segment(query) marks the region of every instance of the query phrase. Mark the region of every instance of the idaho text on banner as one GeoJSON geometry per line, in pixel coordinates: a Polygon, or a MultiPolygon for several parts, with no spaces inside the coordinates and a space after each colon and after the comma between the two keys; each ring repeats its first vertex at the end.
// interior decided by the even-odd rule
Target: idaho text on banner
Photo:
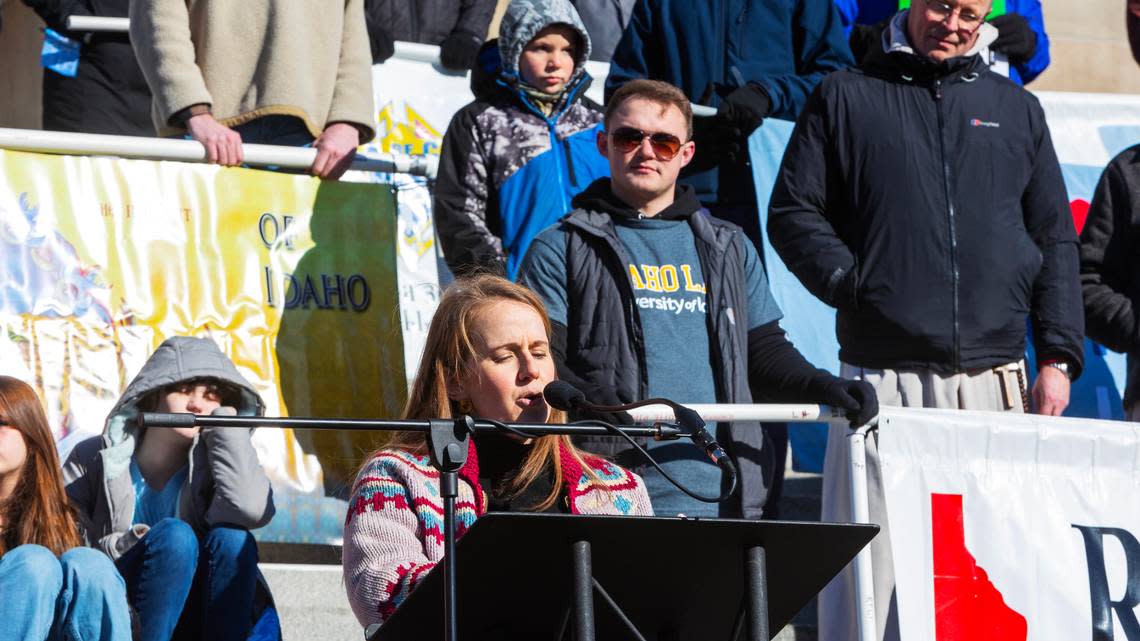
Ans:
{"type": "Polygon", "coordinates": [[[1103,639],[1140,638],[1135,608],[1140,600],[1140,510],[1136,506],[1140,452],[1140,426],[1126,422],[1047,418],[1027,415],[886,408],[879,422],[879,448],[895,572],[901,638],[916,641],[1103,639]]]}
{"type": "MultiPolygon", "coordinates": [[[[102,432],[103,422],[122,390],[161,341],[175,335],[207,336],[215,340],[263,396],[269,415],[387,417],[398,415],[407,394],[396,284],[394,199],[388,186],[320,181],[310,177],[253,170],[178,163],[44,155],[0,150],[0,371],[32,383],[44,400],[63,454],[81,438],[102,432]]],[[[321,541],[340,540],[344,502],[324,499],[325,491],[350,481],[363,456],[377,445],[376,435],[362,432],[302,433],[268,428],[255,431],[254,442],[274,484],[278,515],[260,538],[321,541]]]]}

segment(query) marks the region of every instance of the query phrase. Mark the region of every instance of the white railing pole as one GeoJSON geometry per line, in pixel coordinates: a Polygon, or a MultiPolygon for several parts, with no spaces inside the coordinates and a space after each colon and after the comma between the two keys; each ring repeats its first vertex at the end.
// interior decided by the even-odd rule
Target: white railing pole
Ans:
{"type": "MultiPolygon", "coordinates": [[[[0,128],[0,148],[23,151],[79,155],[104,155],[128,158],[190,162],[205,162],[206,154],[202,144],[189,140],[53,132],[33,130],[0,128]]],[[[309,169],[316,156],[316,149],[254,144],[243,144],[243,163],[253,166],[268,166],[300,170],[309,169]]],[[[438,166],[438,158],[434,156],[404,156],[388,154],[368,156],[358,154],[350,169],[362,171],[404,173],[434,177],[438,166]]]]}
{"type": "MultiPolygon", "coordinates": [[[[848,438],[850,447],[850,464],[849,468],[851,492],[850,501],[854,523],[870,523],[866,462],[866,439],[869,432],[875,428],[872,424],[855,429],[848,438]]],[[[870,545],[866,545],[857,555],[854,561],[856,603],[858,607],[858,637],[860,641],[874,641],[876,637],[875,600],[870,545]]]]}
{"type": "Polygon", "coordinates": [[[125,17],[111,17],[76,15],[72,15],[67,18],[66,23],[66,28],[70,31],[97,32],[127,32],[129,29],[129,19],[125,17]]]}
{"type": "MultiPolygon", "coordinates": [[[[801,404],[684,404],[709,422],[757,421],[776,422],[826,422],[841,416],[841,413],[826,406],[801,404]]],[[[632,418],[640,422],[669,421],[674,419],[673,409],[665,405],[649,405],[628,411],[632,418]]]]}
{"type": "Polygon", "coordinates": [[[394,44],[394,50],[393,57],[408,61],[421,62],[432,64],[438,64],[440,61],[440,50],[439,46],[420,43],[401,41],[396,41],[394,44]]]}

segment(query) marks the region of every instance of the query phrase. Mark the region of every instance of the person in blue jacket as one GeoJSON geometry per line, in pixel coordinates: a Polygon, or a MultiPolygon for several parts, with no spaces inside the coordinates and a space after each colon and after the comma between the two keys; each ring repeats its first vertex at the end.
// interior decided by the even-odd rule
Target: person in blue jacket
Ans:
{"type": "MultiPolygon", "coordinates": [[[[998,39],[990,45],[990,50],[1008,60],[1008,72],[1002,74],[1023,85],[1031,82],[1050,65],[1049,40],[1045,27],[1040,0],[995,0],[988,21],[999,30],[998,39]]],[[[834,0],[844,27],[851,36],[851,46],[857,61],[862,61],[866,50],[872,42],[878,43],[887,20],[900,10],[912,4],[909,0],[834,0]]]]}
{"type": "Polygon", "coordinates": [[[826,74],[854,64],[837,11],[830,0],[637,0],[633,13],[614,54],[606,84],[606,98],[629,79],[644,78],[665,81],[678,87],[695,103],[717,108],[717,117],[694,118],[695,157],[680,182],[694,186],[699,200],[716,216],[740,225],[751,240],[760,248],[760,230],[752,172],[747,155],[747,136],[768,117],[794,121],[812,90],[826,74]]]}
{"type": "Polygon", "coordinates": [[[597,151],[594,143],[602,121],[601,107],[583,95],[591,80],[584,67],[591,51],[589,35],[569,0],[512,0],[504,15],[497,40],[484,45],[470,80],[476,99],[454,114],[444,138],[434,197],[434,216],[445,260],[455,275],[490,271],[514,278],[532,238],[572,209],[571,199],[596,179],[610,175],[607,162],[597,151]]]}

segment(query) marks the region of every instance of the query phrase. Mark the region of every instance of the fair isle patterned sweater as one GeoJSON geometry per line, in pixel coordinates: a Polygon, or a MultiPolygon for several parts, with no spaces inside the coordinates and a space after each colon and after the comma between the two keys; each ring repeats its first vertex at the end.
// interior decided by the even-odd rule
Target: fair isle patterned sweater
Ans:
{"type": "MultiPolygon", "coordinates": [[[[420,579],[439,562],[443,554],[443,509],[439,486],[439,474],[430,464],[428,457],[400,450],[384,450],[375,455],[360,472],[355,482],[346,519],[342,563],[346,588],[352,609],[362,626],[383,622],[408,595],[420,579]]],[[[568,452],[563,451],[560,457],[565,485],[563,493],[573,514],[652,516],[651,504],[643,481],[639,476],[603,459],[590,456],[587,461],[601,481],[601,485],[592,481],[568,452]]],[[[456,501],[456,534],[460,538],[487,509],[487,498],[479,485],[478,457],[472,439],[466,463],[460,471],[459,495],[456,501]]]]}

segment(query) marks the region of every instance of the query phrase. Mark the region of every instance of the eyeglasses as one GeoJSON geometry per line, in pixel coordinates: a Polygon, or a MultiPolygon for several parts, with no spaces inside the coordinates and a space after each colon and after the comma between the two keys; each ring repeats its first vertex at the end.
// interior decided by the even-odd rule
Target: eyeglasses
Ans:
{"type": "Polygon", "coordinates": [[[927,12],[931,15],[936,17],[941,21],[947,21],[956,11],[958,15],[958,21],[962,28],[967,31],[974,31],[980,26],[986,15],[977,15],[971,11],[965,11],[958,7],[950,4],[941,0],[926,0],[925,4],[927,12]]]}
{"type": "Polygon", "coordinates": [[[615,146],[620,152],[627,153],[632,152],[642,145],[643,140],[648,137],[656,158],[661,161],[670,161],[676,156],[684,143],[676,136],[668,133],[660,132],[652,133],[629,127],[622,127],[613,131],[610,135],[615,146]]]}

